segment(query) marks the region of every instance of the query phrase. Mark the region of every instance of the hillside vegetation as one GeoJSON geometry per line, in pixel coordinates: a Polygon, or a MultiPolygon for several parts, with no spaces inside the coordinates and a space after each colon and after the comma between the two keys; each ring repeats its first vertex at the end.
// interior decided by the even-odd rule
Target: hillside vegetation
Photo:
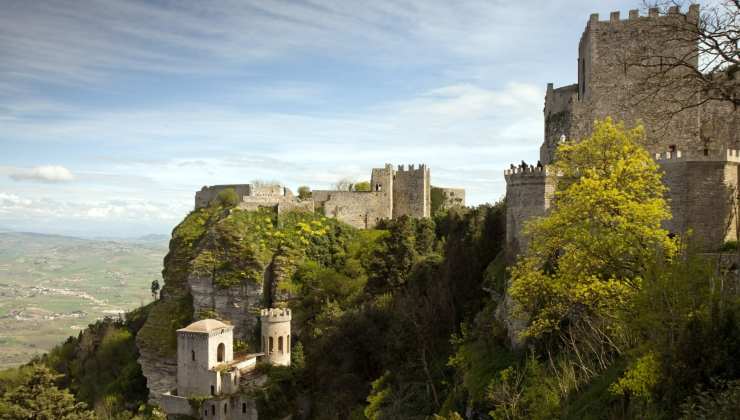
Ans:
{"type": "MultiPolygon", "coordinates": [[[[45,389],[64,394],[59,400],[86,416],[84,405],[102,418],[155,418],[161,414],[146,404],[147,391],[137,360],[139,352],[154,351],[166,358],[174,352],[174,330],[193,320],[193,302],[187,286],[191,276],[206,276],[216,288],[256,285],[264,288],[262,305],[292,307],[294,343],[291,368],[261,366],[269,381],[253,391],[263,418],[358,419],[617,419],[734,418],[740,408],[740,309],[735,273],[725,271],[715,257],[693,252],[689,235],[671,236],[660,225],[669,214],[659,170],[642,147],[642,128],[629,130],[608,120],[598,123],[592,137],[560,147],[557,171],[563,175],[551,213],[528,224],[529,248],[517,257],[505,253],[505,203],[439,212],[433,219],[400,218],[382,223],[374,230],[360,231],[317,214],[238,211],[227,198],[192,213],[174,230],[164,269],[166,283],[162,300],[129,314],[124,321],[100,321],[32,365],[0,375],[0,390],[15,396],[29,385],[28,372],[41,369],[45,389]]],[[[2,397],[0,409],[39,403],[2,397]]]]}

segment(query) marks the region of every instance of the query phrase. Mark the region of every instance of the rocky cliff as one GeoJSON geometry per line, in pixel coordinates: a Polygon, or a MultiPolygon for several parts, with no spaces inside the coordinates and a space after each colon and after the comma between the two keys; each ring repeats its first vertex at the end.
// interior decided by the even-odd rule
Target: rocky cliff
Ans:
{"type": "Polygon", "coordinates": [[[139,359],[152,399],[156,401],[159,394],[176,388],[176,330],[198,319],[217,318],[234,324],[237,346],[259,352],[258,327],[259,308],[283,305],[290,296],[290,278],[297,265],[306,259],[323,262],[346,255],[346,239],[356,234],[356,230],[335,220],[312,213],[298,212],[280,214],[268,209],[250,211],[214,205],[191,212],[173,231],[169,251],[164,261],[163,277],[165,281],[160,300],[154,304],[144,325],[137,336],[137,346],[140,352],[139,359]]]}

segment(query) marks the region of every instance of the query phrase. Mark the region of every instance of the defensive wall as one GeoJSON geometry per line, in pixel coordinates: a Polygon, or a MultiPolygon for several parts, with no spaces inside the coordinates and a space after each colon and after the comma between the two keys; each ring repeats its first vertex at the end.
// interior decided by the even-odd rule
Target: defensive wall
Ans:
{"type": "Polygon", "coordinates": [[[726,241],[737,240],[738,167],[740,166],[740,151],[731,149],[724,150],[708,150],[699,153],[682,151],[658,153],[655,158],[664,172],[663,181],[668,189],[667,197],[673,218],[665,223],[665,227],[672,233],[683,234],[691,230],[691,239],[704,249],[715,250],[726,241]]]}
{"type": "MultiPolygon", "coordinates": [[[[591,134],[594,120],[610,117],[630,127],[642,122],[646,130],[646,147],[663,169],[673,218],[664,225],[673,233],[693,232],[693,240],[707,250],[717,249],[724,241],[737,239],[737,198],[738,172],[737,151],[740,147],[740,111],[729,104],[712,101],[677,112],[676,98],[686,98],[697,94],[697,88],[688,82],[668,89],[657,89],[648,76],[663,68],[662,56],[667,64],[671,57],[697,57],[698,45],[691,37],[677,36],[678,31],[696,29],[700,6],[692,5],[683,12],[677,7],[670,7],[664,15],[652,7],[645,16],[633,9],[624,17],[618,12],[612,12],[607,20],[601,20],[598,14],[591,14],[578,45],[577,83],[556,88],[550,82],[546,87],[543,115],[545,124],[538,165],[514,165],[505,174],[507,186],[507,244],[512,256],[527,247],[521,229],[528,219],[546,214],[553,198],[557,178],[548,172],[547,166],[554,161],[558,144],[564,140],[577,141],[591,134]]],[[[669,74],[679,79],[692,69],[678,69],[669,74]]]]}
{"type": "Polygon", "coordinates": [[[554,195],[557,182],[556,176],[549,167],[526,165],[506,170],[504,175],[507,183],[506,196],[506,232],[507,256],[510,260],[527,247],[527,239],[522,230],[524,223],[534,218],[544,216],[551,205],[554,195]]]}
{"type": "Polygon", "coordinates": [[[431,212],[433,213],[439,210],[447,210],[453,207],[457,206],[461,207],[465,205],[465,190],[461,188],[450,188],[431,186],[431,212]]]}
{"type": "MultiPolygon", "coordinates": [[[[374,228],[380,220],[408,216],[418,218],[431,217],[431,179],[430,170],[425,164],[394,167],[387,163],[384,167],[371,169],[370,191],[313,190],[310,198],[296,198],[289,189],[279,186],[264,187],[247,184],[205,186],[195,195],[195,209],[206,207],[217,198],[220,192],[230,188],[236,192],[239,200],[238,208],[246,210],[256,210],[260,208],[274,208],[279,214],[288,211],[316,211],[328,217],[332,217],[358,228],[374,228]]],[[[443,205],[450,207],[454,205],[465,205],[465,190],[460,188],[441,188],[445,199],[443,205]]]]}

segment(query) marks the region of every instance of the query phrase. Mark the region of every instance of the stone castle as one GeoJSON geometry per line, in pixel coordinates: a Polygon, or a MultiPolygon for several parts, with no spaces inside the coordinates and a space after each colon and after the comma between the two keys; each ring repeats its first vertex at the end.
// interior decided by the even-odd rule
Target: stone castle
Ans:
{"type": "MultiPolygon", "coordinates": [[[[645,89],[646,77],[663,63],[662,58],[657,66],[633,66],[628,64],[649,51],[659,51],[660,57],[697,57],[698,46],[690,37],[676,36],[677,28],[697,26],[700,6],[692,4],[684,14],[678,7],[671,7],[666,14],[660,14],[658,9],[650,9],[647,16],[641,16],[637,10],[630,10],[627,19],[622,19],[619,12],[612,12],[607,22],[600,20],[598,14],[591,15],[579,42],[577,83],[558,88],[548,84],[545,96],[544,114],[545,130],[538,163],[514,165],[505,171],[507,214],[507,247],[513,256],[526,247],[526,239],[522,234],[523,223],[528,219],[544,215],[551,206],[558,178],[548,166],[553,162],[555,151],[560,142],[584,138],[590,134],[595,120],[609,117],[630,127],[642,121],[646,129],[647,148],[662,168],[673,218],[664,225],[671,233],[684,234],[691,229],[693,241],[706,250],[717,250],[724,242],[738,239],[737,205],[740,158],[740,112],[730,104],[708,102],[676,112],[674,96],[682,94],[699,95],[686,78],[677,89],[667,90],[655,89],[655,94],[636,100],[645,89]]],[[[694,69],[672,70],[672,77],[682,77],[694,69]]]]}
{"type": "Polygon", "coordinates": [[[190,418],[224,420],[258,420],[258,413],[255,401],[248,393],[250,387],[264,384],[266,377],[255,369],[258,359],[272,365],[291,366],[291,309],[272,309],[261,309],[261,353],[252,353],[234,354],[233,333],[234,327],[214,319],[206,319],[195,322],[177,331],[177,387],[161,396],[161,404],[169,419],[184,416],[190,418]]]}
{"type": "Polygon", "coordinates": [[[326,216],[335,218],[357,228],[374,228],[380,220],[397,218],[404,215],[417,218],[430,217],[436,208],[446,208],[465,205],[465,190],[460,188],[440,188],[431,186],[430,169],[424,164],[405,167],[401,165],[396,168],[387,163],[383,168],[372,168],[369,191],[312,190],[310,199],[294,196],[290,189],[278,185],[262,186],[251,184],[244,184],[205,186],[195,194],[195,209],[206,207],[217,197],[220,192],[228,188],[234,189],[239,199],[238,207],[247,210],[255,210],[259,208],[273,208],[279,213],[293,210],[306,211],[318,211],[326,216]]]}

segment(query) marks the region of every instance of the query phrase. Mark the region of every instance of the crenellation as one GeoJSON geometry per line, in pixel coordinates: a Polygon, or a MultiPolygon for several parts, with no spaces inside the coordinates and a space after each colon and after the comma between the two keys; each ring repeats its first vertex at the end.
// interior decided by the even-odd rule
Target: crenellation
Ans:
{"type": "MultiPolygon", "coordinates": [[[[293,195],[291,190],[280,185],[258,186],[250,184],[241,184],[205,186],[195,194],[195,209],[207,207],[217,198],[219,193],[228,188],[233,188],[239,198],[238,209],[253,211],[263,208],[269,208],[277,211],[278,215],[291,211],[319,212],[328,217],[332,217],[358,228],[373,228],[382,220],[397,218],[405,215],[417,218],[431,217],[431,171],[425,163],[418,164],[398,165],[396,170],[390,163],[381,168],[373,168],[371,172],[370,191],[353,191],[313,190],[311,197],[302,199],[293,195]]],[[[463,192],[461,201],[459,191],[453,201],[464,206],[464,189],[455,189],[463,192]]]]}
{"type": "MultiPolygon", "coordinates": [[[[507,247],[512,255],[526,248],[526,238],[522,237],[521,229],[526,220],[546,214],[554,194],[557,175],[547,167],[555,161],[557,147],[565,140],[577,141],[591,134],[595,121],[609,117],[630,127],[641,124],[645,127],[645,147],[660,165],[668,194],[672,217],[664,226],[674,233],[681,234],[690,229],[694,232],[693,239],[706,249],[716,249],[725,240],[731,240],[739,236],[735,213],[740,170],[740,110],[713,100],[676,113],[672,106],[675,95],[695,95],[697,90],[687,82],[669,90],[659,89],[648,98],[637,100],[643,92],[648,91],[653,66],[630,65],[653,57],[692,57],[694,67],[698,65],[699,45],[690,37],[676,36],[675,31],[685,29],[694,34],[700,12],[699,4],[691,4],[684,14],[676,5],[661,13],[659,8],[650,8],[646,16],[641,16],[638,10],[630,10],[626,20],[621,20],[619,11],[610,13],[608,21],[600,21],[597,13],[590,15],[578,45],[577,83],[556,88],[552,82],[546,85],[544,110],[544,136],[538,164],[511,165],[504,173],[507,186],[507,247]]],[[[671,74],[680,80],[693,70],[682,67],[671,74]]]]}

